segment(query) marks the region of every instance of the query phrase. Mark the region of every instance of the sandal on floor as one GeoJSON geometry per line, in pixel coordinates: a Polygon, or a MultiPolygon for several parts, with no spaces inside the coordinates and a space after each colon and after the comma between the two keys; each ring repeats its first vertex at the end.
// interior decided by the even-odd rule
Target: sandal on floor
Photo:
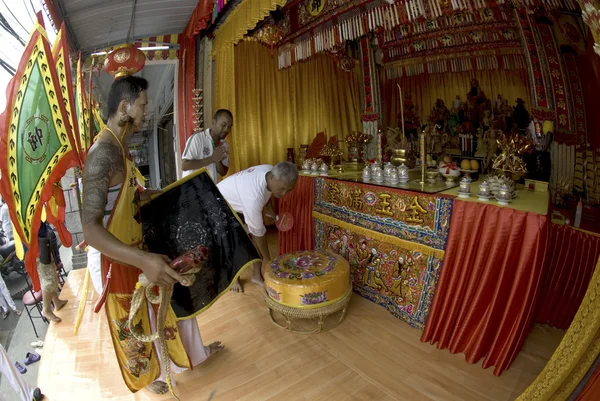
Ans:
{"type": "Polygon", "coordinates": [[[33,363],[38,362],[40,359],[41,358],[39,354],[35,353],[30,353],[28,352],[24,361],[25,365],[29,365],[33,363]]]}
{"type": "Polygon", "coordinates": [[[39,388],[36,388],[33,393],[32,397],[33,401],[39,401],[43,400],[44,396],[39,388]]]}
{"type": "Polygon", "coordinates": [[[38,340],[39,341],[32,342],[31,345],[33,347],[43,347],[44,345],[44,341],[38,340]]]}
{"type": "Polygon", "coordinates": [[[27,371],[28,370],[19,363],[20,362],[15,362],[15,366],[17,369],[21,374],[25,374],[27,371]]]}

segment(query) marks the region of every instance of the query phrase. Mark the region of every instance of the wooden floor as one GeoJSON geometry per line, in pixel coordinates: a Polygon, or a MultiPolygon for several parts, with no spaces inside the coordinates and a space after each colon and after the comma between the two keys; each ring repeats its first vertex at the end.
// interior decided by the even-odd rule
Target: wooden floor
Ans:
{"type": "MultiPolygon", "coordinates": [[[[244,294],[227,294],[197,319],[205,344],[219,339],[227,346],[224,351],[203,365],[175,377],[178,385],[176,390],[182,400],[208,400],[211,392],[215,390],[213,401],[237,400],[326,401],[358,400],[370,401],[415,400],[461,401],[514,400],[542,368],[562,337],[562,331],[536,326],[513,366],[500,377],[495,377],[491,371],[466,362],[463,355],[454,355],[419,341],[421,332],[393,317],[382,308],[355,294],[351,301],[347,318],[334,330],[316,335],[292,334],[274,325],[270,320],[259,288],[249,283],[244,294]]],[[[71,272],[62,295],[70,301],[60,313],[63,323],[50,325],[46,339],[38,379],[39,386],[50,401],[85,400],[173,400],[171,395],[156,396],[144,391],[132,395],[122,382],[109,336],[105,313],[93,314],[92,309],[95,298],[90,296],[78,337],[71,334],[77,310],[79,293],[84,270],[71,272]]]]}

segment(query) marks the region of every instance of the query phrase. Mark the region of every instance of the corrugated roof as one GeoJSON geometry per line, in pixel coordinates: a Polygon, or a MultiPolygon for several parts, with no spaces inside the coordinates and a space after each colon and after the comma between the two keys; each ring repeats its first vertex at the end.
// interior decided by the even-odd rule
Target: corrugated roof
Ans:
{"type": "Polygon", "coordinates": [[[179,33],[184,30],[199,0],[58,0],[54,0],[69,30],[73,43],[85,53],[126,42],[131,20],[134,3],[135,3],[135,17],[131,41],[135,39],[153,36],[179,33]]]}

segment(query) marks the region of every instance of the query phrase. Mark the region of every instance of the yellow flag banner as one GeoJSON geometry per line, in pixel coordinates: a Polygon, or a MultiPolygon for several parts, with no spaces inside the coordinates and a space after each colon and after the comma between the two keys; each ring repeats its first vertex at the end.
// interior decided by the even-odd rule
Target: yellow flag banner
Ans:
{"type": "Polygon", "coordinates": [[[68,168],[78,165],[78,158],[74,148],[72,134],[58,77],[49,42],[39,14],[38,19],[21,59],[18,70],[7,88],[7,106],[5,111],[0,117],[0,169],[2,177],[0,181],[0,193],[8,205],[13,228],[17,256],[21,259],[25,258],[25,264],[36,292],[40,288],[37,274],[36,261],[38,254],[38,232],[45,203],[52,198],[55,185],[65,173],[68,168]]]}

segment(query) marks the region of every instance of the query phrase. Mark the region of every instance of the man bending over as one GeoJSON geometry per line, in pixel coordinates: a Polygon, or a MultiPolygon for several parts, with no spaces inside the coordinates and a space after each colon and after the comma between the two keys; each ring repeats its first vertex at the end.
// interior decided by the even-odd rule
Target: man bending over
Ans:
{"type": "MultiPolygon", "coordinates": [[[[294,188],[298,177],[298,171],[295,165],[289,162],[281,162],[274,166],[268,165],[255,166],[237,173],[220,182],[217,186],[223,196],[236,213],[241,215],[247,225],[253,241],[258,250],[263,261],[263,265],[269,263],[271,259],[266,238],[266,229],[263,219],[263,210],[273,196],[278,199],[284,196],[294,188]]],[[[261,266],[254,266],[252,281],[258,285],[262,286],[261,266]]],[[[244,291],[238,279],[231,290],[235,292],[244,291]]]]}

